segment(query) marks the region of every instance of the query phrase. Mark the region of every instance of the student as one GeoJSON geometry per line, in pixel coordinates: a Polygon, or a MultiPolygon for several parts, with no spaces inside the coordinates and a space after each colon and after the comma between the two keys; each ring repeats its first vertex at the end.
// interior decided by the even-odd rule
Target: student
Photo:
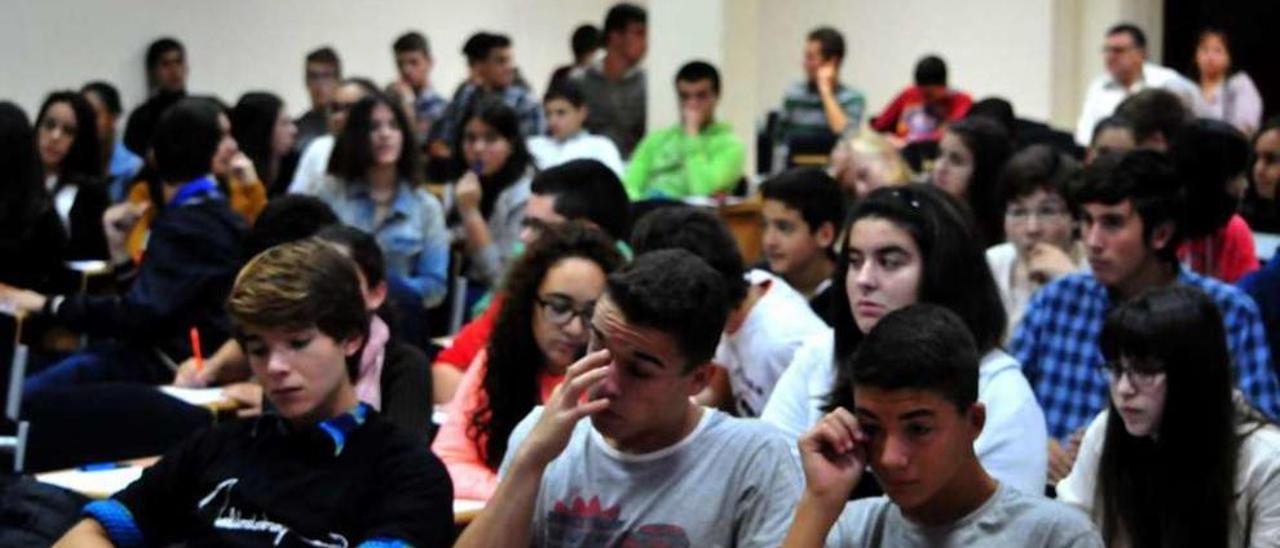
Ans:
{"type": "Polygon", "coordinates": [[[1226,122],[1203,118],[1184,124],[1173,141],[1170,154],[1185,190],[1187,203],[1195,206],[1185,208],[1185,217],[1180,223],[1185,232],[1185,240],[1178,250],[1179,259],[1190,269],[1200,274],[1216,278],[1227,283],[1234,283],[1246,274],[1260,267],[1249,224],[1236,211],[1243,197],[1246,183],[1245,172],[1248,167],[1249,145],[1243,134],[1226,122]]]}
{"type": "Polygon", "coordinates": [[[584,354],[590,334],[590,313],[604,289],[605,277],[622,266],[624,260],[605,234],[578,222],[547,229],[513,265],[502,290],[503,304],[485,350],[480,352],[461,379],[457,396],[448,407],[448,416],[431,448],[448,467],[458,498],[489,500],[498,484],[497,471],[507,451],[507,441],[513,429],[535,406],[545,402],[564,377],[565,369],[584,354]]]}
{"type": "Polygon", "coordinates": [[[806,39],[803,58],[806,80],[792,85],[785,93],[778,121],[778,141],[785,144],[798,140],[824,140],[830,144],[847,133],[854,133],[861,126],[865,103],[864,94],[839,82],[839,72],[845,53],[845,41],[840,32],[828,25],[811,30],[806,39]]]}
{"type": "Polygon", "coordinates": [[[889,140],[877,133],[869,132],[861,132],[854,136],[845,138],[838,142],[832,151],[830,172],[832,177],[837,181],[844,194],[846,203],[852,205],[859,197],[866,196],[876,189],[887,186],[898,186],[912,182],[915,176],[910,167],[889,140]]]}
{"type": "Polygon", "coordinates": [[[646,123],[646,70],[640,65],[647,52],[647,14],[643,7],[621,1],[608,10],[603,27],[603,46],[606,53],[602,58],[572,72],[569,77],[582,89],[589,114],[584,126],[594,134],[605,136],[613,141],[625,160],[630,157],[645,133],[646,123]]]}
{"type": "Polygon", "coordinates": [[[600,30],[596,26],[589,24],[582,24],[575,29],[571,36],[571,50],[575,61],[571,64],[557,67],[551,75],[547,88],[547,93],[567,83],[573,71],[586,68],[595,60],[602,45],[602,38],[600,30]]]}
{"type": "Polygon", "coordinates": [[[392,46],[399,78],[388,86],[388,93],[400,102],[413,130],[413,136],[417,145],[425,145],[432,126],[444,115],[448,102],[430,85],[430,74],[433,64],[429,43],[421,33],[410,31],[397,38],[392,46]]]}
{"type": "Polygon", "coordinates": [[[298,134],[298,128],[289,117],[283,101],[279,97],[267,92],[250,92],[243,95],[229,114],[233,135],[239,148],[253,164],[254,170],[270,195],[277,195],[285,191],[282,184],[291,180],[292,174],[283,160],[292,151],[298,134]]]}
{"type": "Polygon", "coordinates": [[[124,199],[128,186],[144,165],[142,159],[128,150],[117,136],[117,122],[123,111],[123,107],[118,92],[114,86],[104,81],[94,81],[86,84],[81,88],[80,93],[91,105],[96,115],[96,125],[101,155],[106,172],[108,193],[111,202],[115,203],[124,199]]]}
{"type": "MultiPolygon", "coordinates": [[[[524,226],[520,234],[520,246],[529,246],[548,227],[572,221],[579,221],[601,229],[625,257],[629,258],[633,255],[625,241],[630,228],[629,217],[630,203],[621,182],[615,174],[601,163],[593,160],[574,160],[537,174],[533,179],[530,198],[525,204],[524,226]]],[[[453,337],[451,345],[436,356],[432,369],[437,403],[446,403],[452,399],[463,374],[486,344],[501,308],[502,295],[500,290],[482,315],[463,326],[453,337]]]]}
{"type": "Polygon", "coordinates": [[[966,205],[976,222],[979,236],[987,247],[1004,241],[1003,220],[1003,205],[997,195],[997,179],[1005,163],[1012,153],[1011,142],[1005,129],[996,122],[984,117],[969,117],[948,126],[939,144],[939,155],[931,175],[931,182],[966,205]]]}
{"type": "Polygon", "coordinates": [[[853,374],[836,387],[853,406],[835,408],[801,438],[799,448],[807,480],[785,543],[786,548],[831,547],[1018,546],[1025,547],[1103,547],[1097,532],[1082,513],[999,481],[987,473],[974,450],[975,440],[991,426],[986,424],[987,407],[978,400],[979,366],[977,345],[962,319],[940,305],[916,304],[889,313],[870,330],[847,368],[853,374]],[[865,476],[864,468],[869,465],[885,489],[887,496],[848,502],[848,498],[865,476]]]}
{"type": "Polygon", "coordinates": [[[1131,122],[1136,148],[1167,152],[1173,139],[1181,127],[1192,118],[1181,97],[1170,91],[1162,89],[1147,89],[1139,92],[1127,98],[1116,107],[1115,114],[1131,122]]]}
{"type": "Polygon", "coordinates": [[[1132,123],[1116,114],[1102,119],[1094,127],[1094,132],[1086,153],[1084,164],[1089,165],[1099,157],[1109,154],[1127,152],[1136,148],[1137,144],[1132,123]]]}
{"type": "MultiPolygon", "coordinates": [[[[1252,297],[1259,309],[1263,324],[1266,330],[1269,348],[1280,348],[1280,260],[1273,259],[1266,262],[1264,267],[1242,278],[1237,284],[1238,288],[1252,297]]],[[[1280,353],[1272,353],[1272,369],[1280,372],[1280,353]]]]}
{"type": "Polygon", "coordinates": [[[1241,214],[1255,231],[1274,233],[1280,232],[1280,199],[1277,195],[1277,189],[1280,185],[1280,115],[1267,121],[1258,132],[1253,143],[1253,162],[1251,172],[1251,180],[1240,208],[1241,214]]]}
{"type": "Polygon", "coordinates": [[[229,335],[229,325],[222,306],[239,264],[244,221],[230,210],[209,171],[221,137],[218,108],[206,100],[187,98],[175,105],[158,123],[153,153],[166,207],[157,214],[151,233],[147,257],[123,295],[96,296],[73,294],[51,296],[0,285],[0,300],[20,311],[39,312],[68,327],[93,336],[112,338],[107,342],[90,347],[27,379],[25,392],[31,394],[43,387],[111,381],[167,383],[174,374],[164,360],[183,360],[192,354],[189,332],[194,326],[207,348],[218,348],[229,335]]]}
{"type": "Polygon", "coordinates": [[[623,173],[623,164],[617,149],[611,140],[605,137],[594,135],[583,129],[582,125],[589,113],[580,90],[571,82],[564,82],[559,86],[548,89],[543,101],[550,135],[529,136],[527,145],[537,167],[544,170],[574,159],[592,159],[602,162],[621,177],[623,173]]]}
{"type": "Polygon", "coordinates": [[[1110,405],[1090,423],[1071,474],[1058,484],[1058,498],[1090,513],[1109,546],[1263,546],[1275,543],[1280,524],[1273,513],[1280,500],[1280,430],[1235,393],[1222,318],[1213,299],[1192,287],[1174,286],[1149,290],[1110,311],[1099,339],[1109,381],[1110,405]]]}
{"type": "Polygon", "coordinates": [[[125,490],[85,507],[85,518],[62,538],[60,547],[107,541],[120,545],[139,543],[245,544],[394,543],[446,547],[453,534],[451,486],[441,464],[418,440],[386,421],[379,413],[357,399],[351,362],[367,335],[368,324],[354,265],[337,251],[318,241],[305,241],[272,248],[245,265],[227,302],[238,335],[275,411],[256,420],[231,422],[203,432],[172,450],[125,490]]]}
{"type": "Polygon", "coordinates": [[[492,99],[479,103],[475,111],[468,115],[455,148],[455,159],[464,173],[451,187],[445,203],[452,203],[459,217],[458,227],[470,265],[466,277],[486,287],[492,287],[499,281],[506,264],[512,255],[522,227],[525,204],[529,198],[531,181],[535,169],[521,132],[518,113],[500,100],[492,99]]]}
{"type": "Polygon", "coordinates": [[[1079,163],[1048,145],[1032,145],[1014,155],[1001,172],[998,187],[1001,200],[1004,204],[1004,230],[1010,241],[986,249],[986,260],[996,282],[1009,322],[1004,338],[1006,342],[1020,321],[1027,305],[1041,286],[1065,274],[1087,269],[1086,252],[1076,233],[1077,209],[1071,195],[1072,188],[1081,173],[1079,163]]]}
{"type": "Polygon", "coordinates": [[[762,245],[769,270],[781,277],[793,288],[807,298],[814,313],[830,325],[832,317],[830,309],[834,287],[830,278],[836,267],[834,246],[845,216],[845,204],[842,194],[835,181],[819,168],[798,168],[783,173],[761,184],[763,230],[762,245]]]}
{"type": "Polygon", "coordinates": [[[745,148],[727,123],[716,121],[715,112],[721,93],[720,75],[713,65],[700,61],[693,61],[682,66],[675,76],[675,87],[681,111],[679,125],[650,133],[640,142],[628,164],[624,180],[628,193],[633,200],[658,198],[677,199],[693,196],[708,196],[731,191],[744,172],[745,148]]]}
{"type": "MultiPolygon", "coordinates": [[[[101,217],[110,203],[103,179],[101,152],[97,138],[96,119],[93,109],[81,95],[69,90],[53,92],[47,96],[36,119],[36,151],[43,169],[45,189],[59,218],[66,243],[63,253],[63,260],[105,259],[109,256],[101,217]]],[[[74,287],[62,287],[67,291],[74,287]]]]}
{"type": "Polygon", "coordinates": [[[329,46],[324,46],[307,53],[304,62],[304,79],[311,105],[309,109],[294,121],[298,129],[298,133],[294,151],[299,154],[305,151],[312,140],[328,134],[328,111],[335,91],[342,80],[342,64],[337,52],[329,46]]]}
{"type": "Polygon", "coordinates": [[[951,123],[964,117],[972,104],[972,98],[966,93],[948,86],[947,66],[939,56],[930,55],[918,60],[914,72],[914,85],[901,91],[884,110],[870,121],[870,127],[879,132],[889,134],[891,140],[899,147],[915,143],[936,142],[942,138],[944,129],[951,123]]]}
{"type": "MultiPolygon", "coordinates": [[[[833,293],[833,332],[822,333],[807,340],[779,380],[761,418],[796,438],[820,421],[825,407],[843,405],[851,393],[835,392],[831,388],[851,375],[847,362],[871,329],[888,312],[920,301],[943,306],[962,317],[978,342],[980,357],[977,398],[987,409],[987,426],[974,442],[974,450],[986,470],[1002,482],[1032,495],[1043,492],[1047,460],[1036,444],[1047,443],[1043,414],[1017,362],[1000,348],[1007,319],[994,281],[982,257],[983,249],[973,236],[974,228],[958,202],[931,186],[909,186],[877,190],[854,206],[831,283],[842,290],[833,293]]],[[[860,495],[875,494],[874,484],[867,483],[860,495]]]]}
{"type": "Polygon", "coordinates": [[[378,93],[375,85],[369,80],[362,78],[350,78],[342,81],[334,92],[327,108],[328,133],[315,138],[311,142],[303,151],[288,189],[288,193],[299,193],[313,195],[319,193],[324,185],[329,163],[337,136],[343,132],[349,109],[365,97],[378,93]]]}
{"type": "Polygon", "coordinates": [[[685,250],[669,249],[646,253],[610,277],[592,315],[590,353],[569,367],[560,387],[514,429],[500,473],[501,482],[484,512],[462,533],[458,547],[509,545],[557,546],[587,538],[602,545],[655,544],[678,546],[778,546],[800,487],[799,473],[783,436],[760,422],[733,418],[689,401],[708,384],[712,355],[727,317],[730,303],[723,276],[685,250]]]}
{"type": "Polygon", "coordinates": [[[1256,305],[1239,290],[1179,267],[1175,252],[1182,236],[1178,223],[1180,207],[1177,179],[1170,162],[1159,152],[1138,150],[1121,156],[1102,157],[1086,169],[1077,196],[1082,212],[1082,237],[1092,272],[1067,275],[1043,287],[1032,300],[1010,345],[1044,408],[1049,431],[1051,481],[1057,481],[1070,470],[1073,450],[1089,420],[1105,407],[1106,381],[1102,366],[1104,361],[1096,346],[1107,310],[1147,289],[1177,284],[1193,286],[1209,294],[1221,310],[1239,387],[1251,403],[1272,417],[1280,415],[1280,387],[1270,366],[1270,354],[1256,305]]]}
{"type": "Polygon", "coordinates": [[[1184,97],[1189,105],[1198,91],[1195,85],[1172,69],[1147,62],[1146,35],[1141,29],[1131,23],[1120,23],[1109,28],[1106,33],[1103,50],[1106,73],[1099,76],[1089,85],[1076,127],[1075,138],[1077,143],[1084,146],[1093,135],[1094,126],[1099,120],[1117,112],[1117,106],[1128,97],[1143,90],[1157,88],[1173,91],[1184,97]]]}
{"type": "Polygon", "coordinates": [[[170,107],[186,96],[186,81],[188,70],[185,48],[179,41],[171,37],[163,37],[154,41],[148,46],[145,56],[145,63],[147,82],[148,100],[134,110],[130,115],[125,128],[123,142],[129,150],[140,157],[147,157],[155,128],[159,120],[170,107]]]}
{"type": "Polygon", "coordinates": [[[1195,116],[1223,121],[1230,124],[1246,136],[1252,136],[1262,122],[1263,103],[1257,87],[1247,73],[1233,65],[1228,36],[1224,29],[1210,27],[1199,31],[1192,70],[1192,78],[1198,83],[1199,93],[1194,95],[1193,110],[1195,116]]]}

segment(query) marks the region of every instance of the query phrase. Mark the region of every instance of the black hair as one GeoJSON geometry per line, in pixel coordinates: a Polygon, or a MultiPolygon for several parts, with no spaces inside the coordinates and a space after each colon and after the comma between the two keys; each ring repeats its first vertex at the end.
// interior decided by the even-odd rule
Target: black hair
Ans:
{"type": "Polygon", "coordinates": [[[571,48],[575,58],[579,58],[594,51],[600,47],[602,38],[600,30],[592,24],[584,24],[577,27],[572,34],[571,39],[571,48]]]}
{"type": "Polygon", "coordinates": [[[1131,23],[1124,22],[1114,25],[1107,30],[1106,36],[1110,36],[1122,33],[1130,35],[1134,44],[1137,48],[1145,50],[1147,45],[1147,41],[1145,33],[1137,26],[1131,23]]]}
{"type": "Polygon", "coordinates": [[[977,116],[985,117],[999,123],[1006,131],[1012,141],[1016,141],[1016,135],[1017,129],[1015,112],[1011,103],[1002,97],[987,97],[976,102],[971,106],[966,116],[970,117],[977,116]]]}
{"type": "Polygon", "coordinates": [[[1233,508],[1238,455],[1243,435],[1237,433],[1240,423],[1254,423],[1256,429],[1267,422],[1260,414],[1233,401],[1232,365],[1222,315],[1212,298],[1194,287],[1177,285],[1152,289],[1117,305],[1107,316],[1098,342],[1116,383],[1122,358],[1137,372],[1165,373],[1165,394],[1162,414],[1152,438],[1130,436],[1111,397],[1095,493],[1103,538],[1110,543],[1126,537],[1139,546],[1220,546],[1226,544],[1233,519],[1233,508]]]}
{"type": "Polygon", "coordinates": [[[512,266],[502,290],[504,300],[487,344],[487,365],[482,384],[485,396],[476,413],[467,418],[467,437],[478,446],[487,466],[496,471],[503,460],[511,431],[540,402],[539,374],[547,370],[545,357],[538,345],[533,332],[533,319],[536,312],[539,287],[550,270],[564,259],[576,257],[594,262],[606,275],[621,267],[626,261],[603,233],[580,223],[571,223],[548,228],[521,256],[512,266]]]}
{"type": "MultiPolygon", "coordinates": [[[[1208,26],[1203,28],[1197,33],[1196,48],[1207,38],[1211,36],[1216,36],[1221,41],[1228,58],[1231,59],[1231,47],[1229,34],[1224,28],[1215,26],[1208,26]]],[[[1198,65],[1195,61],[1195,50],[1193,50],[1191,62],[1189,64],[1189,76],[1194,82],[1199,82],[1202,76],[1200,73],[1198,65]]],[[[1224,74],[1229,77],[1240,70],[1234,65],[1229,63],[1224,74]]]]}
{"type": "Polygon", "coordinates": [[[486,97],[475,104],[470,113],[464,117],[462,126],[458,128],[454,151],[454,173],[462,173],[471,168],[466,163],[464,144],[467,125],[473,120],[478,120],[495,130],[510,145],[511,153],[503,167],[491,176],[481,176],[481,184],[483,190],[480,207],[483,216],[487,219],[492,211],[498,195],[525,174],[532,161],[526,145],[526,140],[521,132],[519,115],[499,97],[486,97]]]}
{"type": "Polygon", "coordinates": [[[1101,119],[1094,127],[1090,139],[1090,147],[1094,144],[1103,131],[1111,129],[1118,129],[1128,131],[1131,135],[1135,135],[1136,142],[1136,133],[1132,122],[1123,116],[1114,114],[1101,119]]]}
{"type": "Polygon", "coordinates": [[[391,112],[395,125],[402,134],[401,145],[396,164],[397,177],[412,184],[417,182],[418,156],[415,152],[413,134],[403,111],[388,96],[374,90],[352,106],[342,133],[337,137],[328,166],[328,173],[335,175],[348,184],[366,184],[365,174],[375,164],[371,140],[373,112],[378,105],[384,106],[391,112]]]}
{"type": "Polygon", "coordinates": [[[117,89],[111,83],[101,80],[97,80],[85,84],[80,90],[81,94],[93,93],[98,97],[111,115],[118,117],[123,111],[122,103],[117,89]]]}
{"type": "Polygon", "coordinates": [[[713,358],[731,308],[725,277],[697,256],[683,249],[661,249],[641,254],[630,264],[608,277],[606,294],[622,313],[627,323],[658,330],[674,338],[681,354],[687,360],[681,369],[686,374],[713,358]]]}
{"type": "Polygon", "coordinates": [[[162,115],[152,135],[151,149],[153,153],[156,172],[162,184],[181,184],[210,173],[212,160],[222,138],[218,117],[221,111],[217,103],[203,97],[189,97],[180,100],[162,115]]]}
{"type": "Polygon", "coordinates": [[[162,37],[152,42],[148,47],[145,56],[145,65],[148,73],[152,72],[160,62],[162,57],[169,52],[176,51],[180,53],[185,57],[185,49],[182,43],[176,39],[171,37],[162,37]]]}
{"type": "Polygon", "coordinates": [[[1176,249],[1184,237],[1180,222],[1184,205],[1180,190],[1182,186],[1171,162],[1165,154],[1149,150],[1136,150],[1121,154],[1115,154],[1101,157],[1084,169],[1081,185],[1077,191],[1075,201],[1082,207],[1091,203],[1115,205],[1128,199],[1143,222],[1143,238],[1150,246],[1155,229],[1166,223],[1174,225],[1173,235],[1164,247],[1156,251],[1156,255],[1170,264],[1177,264],[1176,249]]]}
{"type": "Polygon", "coordinates": [[[1158,133],[1167,140],[1172,140],[1179,127],[1190,119],[1191,115],[1181,99],[1171,91],[1159,88],[1149,88],[1130,96],[1120,103],[1114,113],[1132,122],[1136,142],[1140,144],[1158,133]]]}
{"type": "Polygon", "coordinates": [[[837,182],[823,169],[815,167],[800,167],[786,171],[763,182],[759,187],[763,200],[774,200],[782,203],[787,207],[798,211],[812,233],[816,232],[825,224],[830,223],[834,233],[840,230],[845,214],[845,199],[837,182]]]}
{"type": "Polygon", "coordinates": [[[692,253],[704,261],[723,277],[729,305],[735,307],[745,298],[749,284],[744,277],[744,264],[737,242],[723,221],[713,214],[692,206],[678,205],[654,210],[638,219],[632,233],[630,245],[636,255],[663,249],[681,249],[692,253]]]}
{"type": "Polygon", "coordinates": [[[617,32],[623,32],[632,24],[647,24],[647,14],[644,8],[631,3],[622,2],[614,5],[608,11],[606,15],[603,30],[604,39],[607,44],[609,34],[617,32]]]}
{"type": "Polygon", "coordinates": [[[268,180],[273,153],[272,147],[276,124],[284,103],[279,97],[269,92],[257,91],[245,93],[231,110],[228,117],[231,123],[232,133],[240,150],[249,157],[263,183],[270,187],[275,181],[268,180]]]}
{"type": "Polygon", "coordinates": [[[512,47],[512,40],[505,35],[481,31],[474,34],[465,42],[462,51],[470,66],[487,60],[493,50],[512,47]]]}
{"type": "Polygon", "coordinates": [[[1058,150],[1050,145],[1038,144],[1029,146],[1013,155],[1005,165],[1000,175],[998,184],[1000,200],[1007,206],[1020,198],[1029,196],[1041,190],[1060,196],[1068,207],[1073,218],[1077,216],[1078,208],[1074,200],[1074,187],[1082,172],[1081,164],[1069,155],[1058,150]]]}
{"type": "Polygon", "coordinates": [[[431,56],[429,42],[427,38],[421,33],[414,31],[410,31],[399,36],[393,43],[393,52],[397,54],[413,52],[420,52],[430,59],[431,56]]]}
{"type": "Polygon", "coordinates": [[[812,42],[818,42],[822,56],[827,59],[834,59],[838,62],[842,60],[845,56],[845,42],[842,34],[837,30],[830,26],[821,26],[810,31],[807,36],[807,41],[812,42]]]}
{"type": "Polygon", "coordinates": [[[953,404],[963,414],[978,400],[980,358],[974,338],[962,319],[946,307],[928,303],[916,303],[891,312],[877,322],[842,369],[851,371],[853,383],[847,388],[851,393],[854,385],[890,391],[919,390],[933,393],[953,404]]]}
{"type": "Polygon", "coordinates": [[[386,278],[386,269],[384,255],[376,239],[372,234],[342,223],[331,223],[320,229],[315,236],[321,240],[339,245],[350,258],[356,263],[364,277],[368,287],[372,288],[383,282],[386,278]]]}
{"type": "Polygon", "coordinates": [[[1199,118],[1183,126],[1173,140],[1170,151],[1179,178],[1185,186],[1187,204],[1197,205],[1185,208],[1181,225],[1186,239],[1209,236],[1225,226],[1236,211],[1238,199],[1227,190],[1228,183],[1242,175],[1249,168],[1250,147],[1246,137],[1231,124],[1218,120],[1199,118]]]}
{"type": "Polygon", "coordinates": [[[570,103],[574,108],[582,108],[585,103],[585,98],[579,86],[571,80],[566,79],[549,87],[543,98],[543,104],[555,99],[560,99],[570,103]]]}
{"type": "Polygon", "coordinates": [[[73,141],[66,155],[60,164],[58,176],[63,180],[80,182],[97,181],[101,179],[105,171],[96,125],[96,115],[90,103],[80,94],[70,90],[62,90],[49,93],[39,109],[35,124],[37,136],[51,106],[57,103],[68,103],[76,120],[76,133],[73,137],[73,141]]]}
{"type": "Polygon", "coordinates": [[[914,75],[914,81],[917,86],[947,86],[948,80],[948,70],[945,61],[937,55],[928,55],[919,60],[915,66],[914,75]]]}
{"type": "MultiPolygon", "coordinates": [[[[0,238],[7,240],[31,229],[38,217],[48,211],[51,206],[48,196],[44,189],[36,149],[35,135],[26,115],[15,103],[0,100],[0,182],[0,238]]],[[[20,258],[12,257],[8,260],[16,260],[20,258]]]]}
{"type": "Polygon", "coordinates": [[[334,66],[336,71],[336,76],[341,80],[342,68],[340,59],[336,51],[332,47],[324,46],[311,51],[306,55],[304,63],[311,63],[326,64],[334,66]]]}
{"type": "Polygon", "coordinates": [[[267,249],[280,244],[313,236],[324,227],[339,222],[337,215],[327,203],[317,197],[301,194],[286,194],[270,200],[250,228],[245,240],[245,259],[250,258],[267,249]]]}
{"type": "Polygon", "coordinates": [[[721,82],[719,73],[713,65],[704,61],[692,61],[683,65],[678,71],[675,77],[675,83],[683,82],[692,83],[706,80],[710,80],[712,91],[719,96],[721,89],[721,82]]]}
{"type": "Polygon", "coordinates": [[[597,226],[615,241],[624,240],[628,231],[630,202],[622,183],[616,174],[602,163],[593,159],[579,159],[567,162],[540,172],[532,179],[531,190],[533,194],[554,197],[553,207],[555,212],[569,220],[585,220],[597,226]]]}
{"type": "MultiPolygon", "coordinates": [[[[919,249],[922,269],[917,302],[940,305],[957,314],[970,329],[980,355],[999,348],[1007,325],[1007,316],[995,281],[985,260],[985,248],[979,243],[972,220],[963,206],[944,191],[929,185],[878,188],[856,204],[846,225],[844,244],[831,279],[833,287],[843,288],[850,273],[849,255],[852,247],[850,234],[857,221],[870,218],[887,220],[909,234],[919,249]]],[[[860,346],[866,335],[860,331],[852,315],[852,304],[846,291],[832,292],[832,322],[835,338],[836,387],[829,397],[831,406],[852,408],[852,372],[842,366],[860,346]]]]}
{"type": "Polygon", "coordinates": [[[970,116],[956,122],[947,127],[947,131],[959,137],[972,156],[974,165],[967,189],[967,200],[985,244],[992,245],[1004,241],[1003,221],[1004,203],[999,200],[996,185],[1000,172],[1012,153],[1012,143],[1004,127],[992,119],[980,116],[970,116]]]}

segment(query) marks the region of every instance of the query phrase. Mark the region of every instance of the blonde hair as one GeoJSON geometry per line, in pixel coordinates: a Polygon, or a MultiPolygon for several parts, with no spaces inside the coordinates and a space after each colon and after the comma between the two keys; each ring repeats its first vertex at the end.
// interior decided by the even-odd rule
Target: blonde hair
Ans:
{"type": "MultiPolygon", "coordinates": [[[[858,153],[874,155],[882,159],[886,164],[886,177],[889,185],[899,185],[911,182],[914,177],[914,173],[892,143],[882,135],[864,126],[858,133],[840,140],[833,151],[833,157],[837,151],[843,151],[850,160],[853,153],[858,153]]],[[[833,177],[840,167],[833,165],[833,177]]]]}

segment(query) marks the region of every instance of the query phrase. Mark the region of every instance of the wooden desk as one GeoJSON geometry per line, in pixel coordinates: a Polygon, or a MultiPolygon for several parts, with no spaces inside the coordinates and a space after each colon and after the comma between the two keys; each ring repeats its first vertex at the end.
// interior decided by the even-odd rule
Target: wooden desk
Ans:
{"type": "Polygon", "coordinates": [[[724,220],[738,244],[745,265],[748,269],[762,257],[763,220],[762,213],[762,202],[758,195],[743,202],[721,206],[717,208],[720,218],[724,220]]]}

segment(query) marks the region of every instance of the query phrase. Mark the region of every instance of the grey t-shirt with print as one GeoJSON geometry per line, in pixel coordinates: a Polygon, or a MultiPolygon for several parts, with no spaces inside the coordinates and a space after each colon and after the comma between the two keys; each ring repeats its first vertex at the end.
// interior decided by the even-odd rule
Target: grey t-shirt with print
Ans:
{"type": "Polygon", "coordinates": [[[892,547],[897,548],[925,547],[1014,546],[1022,548],[1102,548],[1104,543],[1089,518],[1076,508],[1039,496],[1026,494],[1001,484],[993,496],[977,510],[948,526],[926,527],[914,523],[904,517],[899,508],[885,497],[858,500],[847,504],[825,542],[828,548],[892,547]]]}
{"type": "MultiPolygon", "coordinates": [[[[546,468],[537,497],[532,530],[532,545],[542,547],[666,546],[731,547],[779,547],[790,524],[803,482],[799,466],[790,452],[790,443],[776,428],[761,422],[734,418],[715,410],[704,409],[700,423],[690,435],[671,447],[641,455],[621,453],[608,445],[587,419],[578,423],[565,450],[546,468]]],[[[500,476],[508,469],[509,460],[543,411],[538,406],[513,430],[500,476]]]]}

